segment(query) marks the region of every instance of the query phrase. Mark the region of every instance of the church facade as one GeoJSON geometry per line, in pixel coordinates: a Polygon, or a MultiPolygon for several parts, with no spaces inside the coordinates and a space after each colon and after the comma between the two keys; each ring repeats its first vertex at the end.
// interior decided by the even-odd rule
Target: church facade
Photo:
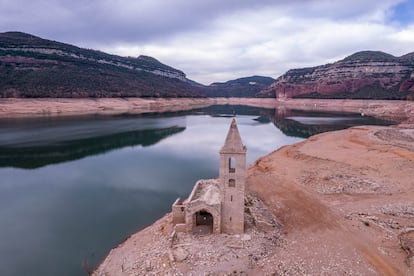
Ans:
{"type": "Polygon", "coordinates": [[[240,234],[244,232],[244,207],[245,189],[246,149],[242,142],[235,118],[233,119],[224,144],[220,151],[219,179],[198,180],[188,198],[184,200],[178,198],[172,205],[172,220],[176,232],[199,233],[215,233],[240,234]]]}

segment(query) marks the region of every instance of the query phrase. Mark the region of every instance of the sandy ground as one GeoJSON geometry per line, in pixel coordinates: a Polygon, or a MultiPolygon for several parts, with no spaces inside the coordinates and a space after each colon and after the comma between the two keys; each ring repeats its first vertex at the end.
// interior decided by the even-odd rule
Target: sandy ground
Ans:
{"type": "Polygon", "coordinates": [[[259,107],[270,108],[274,108],[276,103],[275,99],[258,99],[236,98],[159,98],[155,99],[145,98],[98,98],[94,99],[90,98],[42,98],[34,99],[0,98],[0,118],[36,117],[53,116],[71,116],[95,114],[102,114],[102,115],[127,113],[134,114],[171,112],[188,110],[206,107],[213,105],[240,104],[259,107]]]}
{"type": "Polygon", "coordinates": [[[182,99],[154,99],[132,98],[106,98],[92,99],[88,98],[82,99],[22,99],[8,98],[6,99],[0,99],[0,118],[15,117],[58,116],[70,116],[96,114],[116,114],[127,113],[136,114],[156,112],[164,112],[188,110],[198,108],[206,107],[212,104],[211,99],[192,99],[188,98],[182,99]]]}
{"type": "Polygon", "coordinates": [[[57,116],[64,116],[94,114],[112,114],[129,113],[136,114],[154,112],[178,111],[206,107],[212,105],[223,105],[227,104],[236,105],[244,105],[258,107],[269,108],[310,110],[323,111],[341,111],[362,113],[401,122],[409,119],[411,123],[414,123],[414,102],[404,101],[340,100],[322,100],[300,99],[291,99],[283,101],[269,98],[264,99],[246,98],[191,98],[153,99],[133,98],[65,99],[24,99],[6,98],[0,100],[0,118],[11,117],[57,116]]]}
{"type": "Polygon", "coordinates": [[[414,129],[405,127],[360,127],[317,135],[303,142],[282,148],[256,161],[248,170],[247,186],[249,195],[260,200],[276,222],[273,231],[265,231],[248,224],[245,235],[235,236],[224,235],[204,236],[183,235],[171,238],[171,216],[167,215],[151,226],[135,234],[112,251],[96,271],[95,275],[305,275],[414,275],[414,144],[414,129]]]}
{"type": "Polygon", "coordinates": [[[358,127],[314,136],[303,142],[282,148],[260,159],[249,168],[247,182],[249,195],[260,200],[276,223],[272,231],[265,231],[248,223],[245,235],[237,236],[220,235],[210,236],[196,236],[182,235],[172,238],[171,217],[167,215],[149,227],[135,234],[112,251],[96,271],[96,275],[273,275],[414,275],[414,102],[396,101],[308,100],[242,99],[145,99],[130,98],[126,99],[0,99],[0,118],[30,116],[63,116],[89,114],[143,113],[185,110],[217,104],[237,104],[269,108],[357,112],[402,122],[398,127],[358,127]]]}
{"type": "Polygon", "coordinates": [[[346,275],[350,274],[363,275],[414,275],[413,262],[407,259],[407,255],[401,247],[399,239],[407,236],[414,228],[414,130],[402,128],[356,127],[350,129],[314,136],[304,142],[281,149],[257,161],[249,170],[249,191],[258,194],[281,222],[285,236],[287,247],[281,250],[278,249],[271,261],[277,263],[283,260],[290,265],[301,259],[301,271],[314,275],[327,274],[346,275]],[[330,266],[328,272],[323,269],[330,266]]]}

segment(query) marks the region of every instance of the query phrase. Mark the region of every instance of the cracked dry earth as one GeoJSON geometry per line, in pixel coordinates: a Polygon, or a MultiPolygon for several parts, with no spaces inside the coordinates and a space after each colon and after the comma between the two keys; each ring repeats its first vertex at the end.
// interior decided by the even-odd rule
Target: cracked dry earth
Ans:
{"type": "Polygon", "coordinates": [[[133,235],[125,242],[112,251],[93,275],[408,275],[414,275],[414,129],[405,127],[367,127],[363,126],[314,136],[303,142],[282,148],[258,160],[248,169],[247,188],[250,199],[254,199],[252,209],[264,208],[274,227],[270,229],[260,229],[246,213],[246,233],[242,235],[216,235],[198,236],[179,234],[173,238],[170,213],[151,226],[133,235]]]}

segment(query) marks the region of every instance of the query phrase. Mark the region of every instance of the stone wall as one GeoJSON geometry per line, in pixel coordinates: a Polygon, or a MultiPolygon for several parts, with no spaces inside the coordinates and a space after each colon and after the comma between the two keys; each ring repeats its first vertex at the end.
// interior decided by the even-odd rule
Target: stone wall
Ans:
{"type": "Polygon", "coordinates": [[[173,224],[178,224],[185,223],[185,212],[186,208],[181,199],[180,198],[176,198],[178,199],[173,203],[172,208],[172,212],[173,216],[172,221],[173,224]]]}

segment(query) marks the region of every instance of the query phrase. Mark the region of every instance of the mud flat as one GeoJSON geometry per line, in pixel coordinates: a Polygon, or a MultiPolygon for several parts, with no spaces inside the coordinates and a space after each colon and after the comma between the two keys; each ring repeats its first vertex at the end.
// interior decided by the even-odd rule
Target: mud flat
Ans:
{"type": "Polygon", "coordinates": [[[337,111],[361,113],[386,119],[392,120],[399,123],[405,121],[412,123],[414,122],[414,102],[404,101],[349,100],[328,100],[296,99],[278,100],[271,98],[181,98],[159,99],[137,98],[103,98],[93,99],[89,98],[75,99],[71,98],[67,99],[58,98],[26,99],[4,98],[0,100],[0,118],[15,117],[63,116],[83,115],[94,114],[117,114],[126,113],[137,114],[159,112],[181,111],[207,107],[213,105],[242,105],[265,108],[292,109],[316,111],[337,111]]]}
{"type": "Polygon", "coordinates": [[[108,114],[119,114],[124,113],[137,114],[157,112],[164,112],[188,110],[199,108],[206,107],[212,104],[212,100],[206,98],[202,99],[197,98],[173,99],[154,99],[132,98],[106,98],[92,99],[88,98],[82,99],[62,99],[58,98],[48,99],[22,99],[9,98],[5,99],[0,99],[0,118],[11,117],[28,117],[51,116],[67,116],[97,114],[107,115],[108,114]]]}
{"type": "Polygon", "coordinates": [[[355,127],[345,130],[316,135],[298,144],[286,146],[259,159],[248,169],[247,182],[248,197],[246,207],[265,210],[274,222],[270,228],[264,229],[250,222],[248,213],[245,235],[218,235],[196,236],[180,234],[172,237],[171,214],[167,215],[145,229],[133,235],[112,251],[96,270],[93,275],[200,275],[206,273],[210,275],[327,275],[414,275],[414,129],[407,125],[390,127],[355,127]]]}
{"type": "Polygon", "coordinates": [[[315,111],[337,111],[357,113],[363,114],[390,120],[400,123],[404,121],[408,123],[414,123],[414,101],[368,100],[339,100],[331,99],[327,100],[313,99],[288,99],[284,100],[276,100],[276,106],[280,108],[284,108],[315,111]]]}
{"type": "Polygon", "coordinates": [[[53,116],[67,116],[88,115],[97,114],[106,115],[127,113],[132,114],[155,113],[182,111],[207,107],[213,105],[224,105],[229,104],[238,105],[245,105],[268,108],[275,108],[276,103],[276,99],[252,99],[230,98],[99,98],[95,99],[89,98],[46,98],[30,99],[4,98],[0,100],[0,118],[36,117],[53,116]]]}

